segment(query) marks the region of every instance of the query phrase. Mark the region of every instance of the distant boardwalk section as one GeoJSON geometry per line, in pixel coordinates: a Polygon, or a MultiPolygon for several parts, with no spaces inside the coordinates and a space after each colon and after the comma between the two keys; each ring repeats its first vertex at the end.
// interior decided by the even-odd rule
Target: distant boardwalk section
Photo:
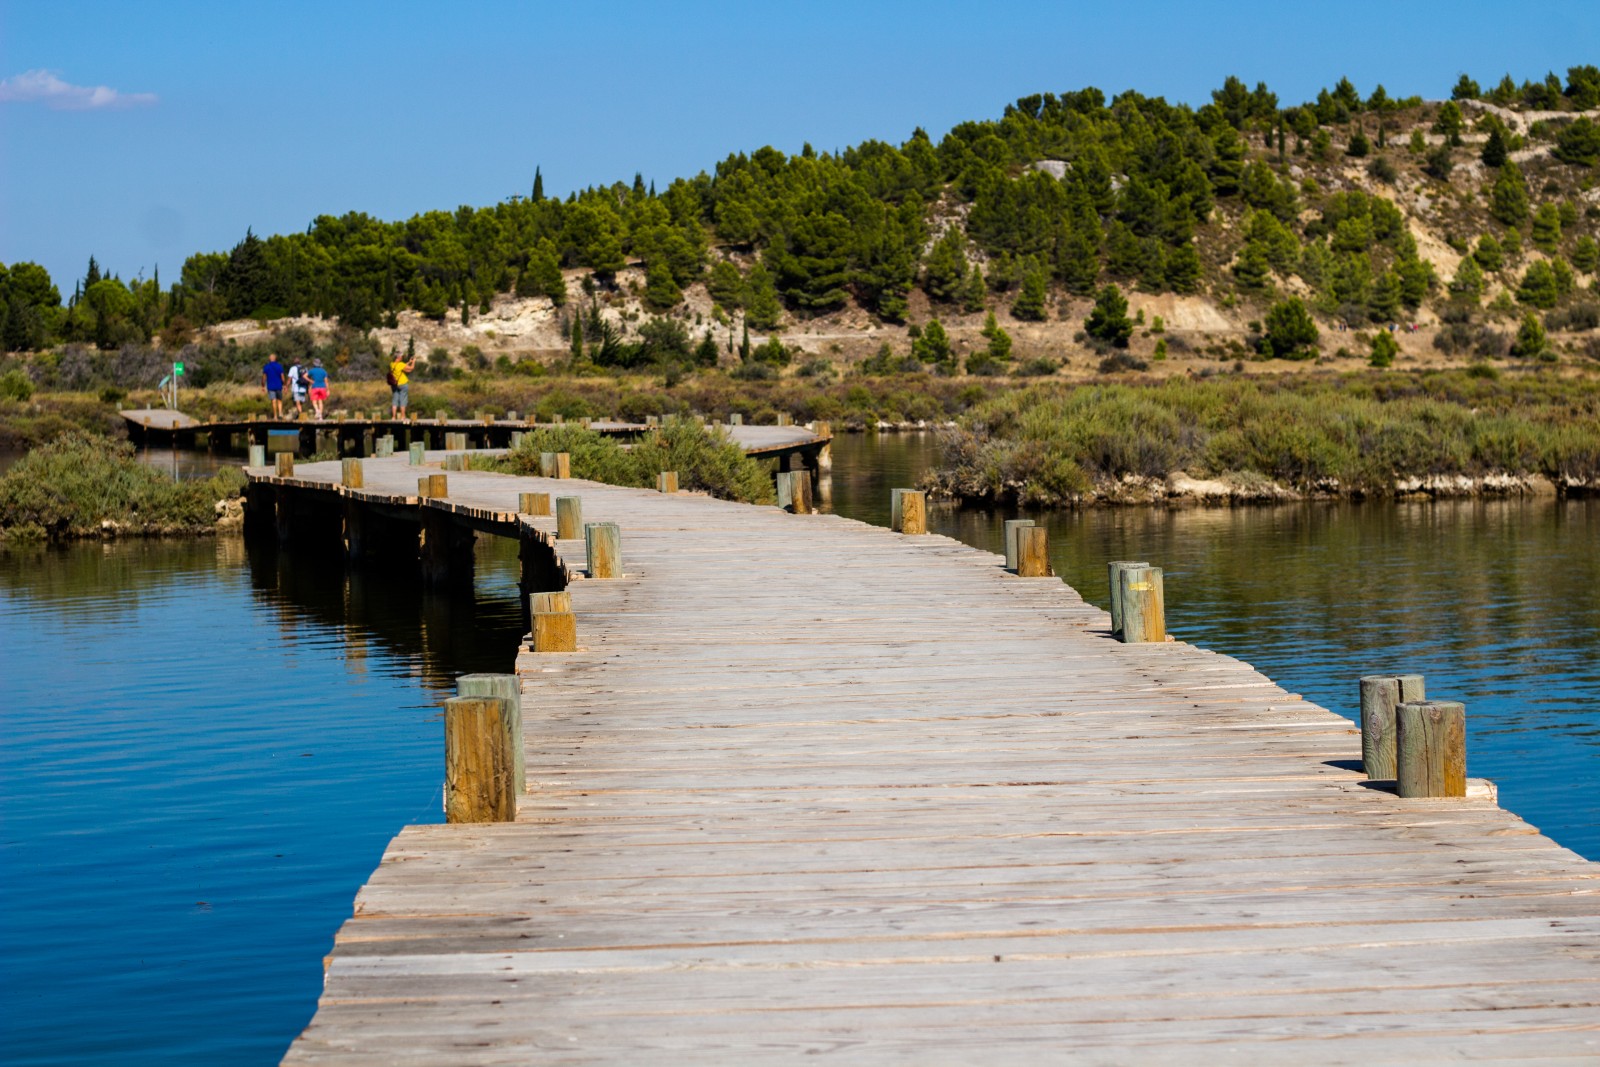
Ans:
{"type": "MultiPolygon", "coordinates": [[[[942,537],[905,535],[843,519],[593,483],[450,471],[447,500],[494,532],[497,519],[537,530],[543,583],[568,587],[578,651],[523,653],[518,660],[526,781],[515,822],[407,827],[393,841],[336,938],[317,1015],[285,1055],[285,1064],[887,1064],[1600,1062],[1600,867],[1554,844],[1478,788],[1465,799],[1403,800],[1364,782],[1358,730],[1235,660],[1181,643],[1122,644],[1109,639],[1107,617],[1055,578],[1019,578],[993,556],[942,537]],[[581,497],[582,520],[619,528],[621,578],[586,579],[584,541],[556,537],[556,515],[516,514],[521,493],[581,497]]],[[[365,461],[362,487],[338,489],[339,464],[301,464],[292,483],[253,471],[274,492],[383,496],[386,510],[420,506],[417,469],[403,456],[365,461]]]]}

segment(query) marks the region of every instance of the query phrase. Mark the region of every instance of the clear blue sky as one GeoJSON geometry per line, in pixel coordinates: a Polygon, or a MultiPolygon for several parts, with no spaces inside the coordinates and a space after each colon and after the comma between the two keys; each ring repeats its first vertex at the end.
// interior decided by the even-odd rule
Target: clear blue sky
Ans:
{"type": "Polygon", "coordinates": [[[1509,71],[1517,80],[1600,60],[1600,3],[1336,0],[1326,4],[1146,0],[1142,3],[804,2],[454,3],[157,3],[0,0],[0,262],[42,262],[67,295],[91,255],[126,279],[159,266],[165,286],[192,251],[228,249],[252,226],[258,234],[304,229],[317,214],[360,210],[388,219],[527,193],[537,164],[552,195],[641,173],[658,184],[711,167],[726,154],[770,144],[792,152],[808,141],[823,151],[875,138],[899,143],[919,124],[937,138],[956,122],[998,116],[1005,104],[1029,93],[1098,86],[1111,95],[1126,88],[1198,105],[1229,74],[1269,84],[1284,104],[1302,102],[1346,73],[1364,94],[1381,80],[1392,95],[1442,98],[1462,71],[1487,84],[1509,71]]]}

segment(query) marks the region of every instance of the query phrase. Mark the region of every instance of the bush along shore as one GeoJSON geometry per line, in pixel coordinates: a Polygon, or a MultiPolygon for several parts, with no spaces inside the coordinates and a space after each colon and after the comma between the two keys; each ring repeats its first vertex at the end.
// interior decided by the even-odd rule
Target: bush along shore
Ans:
{"type": "Polygon", "coordinates": [[[677,471],[680,488],[747,503],[771,503],[775,500],[772,482],[762,464],[746,455],[742,448],[720,432],[688,418],[668,418],[655,433],[630,446],[580,426],[564,425],[541,427],[525,435],[519,446],[498,459],[476,461],[474,469],[492,469],[514,474],[539,474],[541,452],[568,452],[571,476],[623,486],[654,487],[660,471],[677,471]]]}
{"type": "Polygon", "coordinates": [[[125,536],[205,535],[239,524],[239,498],[245,479],[242,471],[228,467],[210,479],[179,481],[138,461],[130,444],[72,431],[28,453],[0,477],[0,543],[30,543],[125,536]]]}
{"type": "Polygon", "coordinates": [[[1258,380],[1224,377],[1149,385],[1045,386],[999,396],[973,409],[941,437],[940,460],[924,487],[966,503],[1078,506],[1102,504],[1272,502],[1311,498],[1552,494],[1581,495],[1600,492],[1600,381],[1550,377],[1501,380],[1448,371],[1429,375],[1258,380]]]}

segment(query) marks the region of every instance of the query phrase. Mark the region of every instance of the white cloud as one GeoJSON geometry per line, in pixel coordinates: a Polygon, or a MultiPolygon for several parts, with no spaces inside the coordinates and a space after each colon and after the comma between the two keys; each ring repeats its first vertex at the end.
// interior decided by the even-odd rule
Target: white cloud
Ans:
{"type": "Polygon", "coordinates": [[[106,86],[77,86],[62,80],[54,71],[32,70],[0,81],[0,103],[26,103],[37,102],[56,110],[120,109],[154,104],[158,98],[152,93],[123,93],[106,86]]]}

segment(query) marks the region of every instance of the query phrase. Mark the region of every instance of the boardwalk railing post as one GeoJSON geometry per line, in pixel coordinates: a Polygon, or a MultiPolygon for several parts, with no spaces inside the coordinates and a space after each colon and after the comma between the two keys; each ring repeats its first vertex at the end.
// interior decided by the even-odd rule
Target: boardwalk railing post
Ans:
{"type": "Polygon", "coordinates": [[[447,479],[446,474],[431,474],[418,478],[418,496],[424,498],[444,498],[448,496],[447,479]]]}
{"type": "Polygon", "coordinates": [[[445,752],[446,774],[444,792],[446,818],[449,823],[513,821],[516,813],[515,769],[513,756],[506,742],[505,720],[510,713],[509,702],[497,697],[457,697],[445,701],[445,752]]]}
{"type": "Polygon", "coordinates": [[[465,464],[465,457],[458,453],[451,453],[445,457],[445,469],[448,471],[463,471],[466,469],[465,464]]]}
{"type": "Polygon", "coordinates": [[[502,718],[502,727],[505,733],[505,743],[513,760],[513,790],[519,794],[526,791],[525,757],[519,680],[515,674],[467,674],[457,678],[457,697],[489,697],[502,699],[506,713],[502,718]]]}
{"type": "Polygon", "coordinates": [[[1110,592],[1110,610],[1112,635],[1121,639],[1123,628],[1123,609],[1121,572],[1126,569],[1148,568],[1149,564],[1145,561],[1113,561],[1108,564],[1108,569],[1110,592]]]}
{"type": "Polygon", "coordinates": [[[909,535],[920,535],[926,533],[926,496],[922,491],[907,489],[894,489],[891,496],[891,528],[898,532],[909,535]]]}
{"type": "Polygon", "coordinates": [[[584,526],[585,545],[588,576],[595,579],[609,579],[624,577],[621,558],[620,527],[617,523],[589,523],[584,526]]]}
{"type": "Polygon", "coordinates": [[[558,540],[574,540],[582,536],[583,527],[581,498],[576,496],[563,496],[555,499],[557,525],[556,536],[558,540]]]}
{"type": "Polygon", "coordinates": [[[567,479],[571,477],[570,470],[570,454],[565,452],[555,453],[555,465],[552,477],[559,479],[567,479]]]}
{"type": "Polygon", "coordinates": [[[552,613],[571,614],[572,610],[570,593],[566,591],[549,591],[529,594],[530,616],[541,613],[552,613]]]}
{"type": "Polygon", "coordinates": [[[375,443],[375,452],[376,456],[382,458],[392,456],[394,452],[396,441],[392,435],[385,435],[378,438],[375,443]]]}
{"type": "Polygon", "coordinates": [[[664,494],[675,494],[678,490],[678,473],[674,471],[663,471],[658,474],[657,483],[657,490],[664,494]]]}
{"type": "Polygon", "coordinates": [[[1017,543],[1017,561],[1016,574],[1020,577],[1048,577],[1052,574],[1048,553],[1048,533],[1046,528],[1041,526],[1018,527],[1016,535],[1017,543]]]}
{"type": "Polygon", "coordinates": [[[364,488],[364,481],[362,460],[358,458],[346,458],[341,461],[341,485],[350,488],[364,488]]]}
{"type": "Polygon", "coordinates": [[[425,455],[426,447],[423,442],[413,442],[408,447],[410,461],[410,465],[415,466],[423,465],[425,461],[425,455]]]}
{"type": "Polygon", "coordinates": [[[534,611],[532,618],[532,651],[539,653],[562,652],[573,652],[577,651],[575,617],[572,612],[534,611]]]}
{"type": "Polygon", "coordinates": [[[810,472],[805,470],[790,471],[790,500],[792,512],[796,514],[810,514],[814,512],[812,486],[810,472]]]}
{"type": "Polygon", "coordinates": [[[265,445],[259,444],[249,444],[248,466],[253,467],[263,467],[267,465],[266,454],[266,449],[265,445]]]}
{"type": "Polygon", "coordinates": [[[276,474],[280,477],[292,477],[294,473],[294,454],[280,451],[275,457],[276,465],[276,474]]]}
{"type": "Polygon", "coordinates": [[[535,516],[549,516],[551,512],[551,499],[549,493],[539,492],[524,492],[519,494],[519,504],[518,509],[520,513],[535,516]]]}
{"type": "Polygon", "coordinates": [[[1385,676],[1363,676],[1359,681],[1363,771],[1370,780],[1392,780],[1396,778],[1396,710],[1399,704],[1406,702],[1420,702],[1426,699],[1423,675],[1385,676]]]}
{"type": "Polygon", "coordinates": [[[1004,542],[1005,568],[1014,572],[1018,566],[1018,542],[1017,531],[1022,528],[1035,526],[1035,521],[1031,519],[1015,519],[1004,521],[1004,542]]]}
{"type": "Polygon", "coordinates": [[[1166,638],[1164,622],[1164,593],[1163,572],[1160,567],[1126,567],[1120,572],[1123,616],[1122,641],[1128,643],[1164,642],[1166,638]]]}
{"type": "Polygon", "coordinates": [[[1466,767],[1464,706],[1459,701],[1403,701],[1396,709],[1396,793],[1403,798],[1446,797],[1464,797],[1466,793],[1466,767]]]}

